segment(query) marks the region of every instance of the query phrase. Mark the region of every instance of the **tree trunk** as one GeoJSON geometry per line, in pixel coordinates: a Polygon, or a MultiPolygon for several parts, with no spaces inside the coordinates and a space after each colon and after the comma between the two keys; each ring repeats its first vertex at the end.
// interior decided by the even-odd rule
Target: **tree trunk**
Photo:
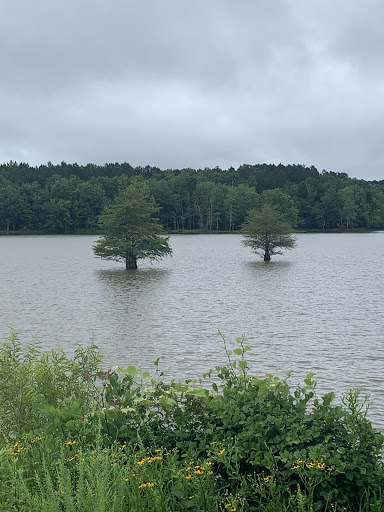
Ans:
{"type": "Polygon", "coordinates": [[[265,249],[264,260],[265,262],[269,262],[271,259],[270,253],[268,248],[265,249]]]}
{"type": "Polygon", "coordinates": [[[136,256],[131,253],[126,253],[126,270],[134,269],[135,271],[138,267],[137,266],[137,260],[136,256]]]}

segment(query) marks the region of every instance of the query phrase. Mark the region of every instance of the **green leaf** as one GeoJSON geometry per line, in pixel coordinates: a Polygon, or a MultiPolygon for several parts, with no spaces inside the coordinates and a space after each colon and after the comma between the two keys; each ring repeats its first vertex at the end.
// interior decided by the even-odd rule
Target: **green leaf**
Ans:
{"type": "Polygon", "coordinates": [[[130,366],[124,370],[124,373],[131,376],[136,375],[140,372],[136,367],[131,365],[132,366],[130,366]]]}
{"type": "Polygon", "coordinates": [[[204,389],[199,387],[191,391],[191,394],[198,397],[206,397],[207,394],[207,390],[204,389]]]}
{"type": "Polygon", "coordinates": [[[304,381],[307,386],[312,386],[316,384],[316,382],[312,380],[312,377],[316,374],[311,372],[310,374],[309,372],[304,380],[304,381]]]}
{"type": "Polygon", "coordinates": [[[185,494],[184,493],[183,488],[181,484],[176,484],[173,489],[172,491],[173,495],[180,499],[183,499],[185,494]]]}
{"type": "Polygon", "coordinates": [[[330,393],[325,394],[322,399],[323,401],[323,405],[328,406],[329,406],[335,397],[335,393],[334,392],[330,392],[330,393]]]}
{"type": "Polygon", "coordinates": [[[160,405],[165,408],[167,409],[168,408],[173,407],[178,404],[177,403],[177,402],[171,398],[167,397],[162,397],[159,401],[160,405]]]}

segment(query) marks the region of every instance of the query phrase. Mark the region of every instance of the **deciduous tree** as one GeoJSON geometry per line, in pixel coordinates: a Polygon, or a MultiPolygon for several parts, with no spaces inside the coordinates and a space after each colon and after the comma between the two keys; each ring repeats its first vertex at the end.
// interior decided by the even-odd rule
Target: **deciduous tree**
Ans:
{"type": "Polygon", "coordinates": [[[95,255],[104,259],[119,261],[124,261],[127,269],[137,269],[137,263],[138,259],[148,258],[153,260],[157,260],[172,253],[167,238],[163,236],[163,229],[155,215],[159,212],[159,208],[150,193],[148,183],[136,179],[131,185],[120,191],[112,205],[106,209],[100,217],[100,224],[105,234],[97,241],[93,247],[95,255]]]}
{"type": "Polygon", "coordinates": [[[246,237],[242,243],[246,246],[250,247],[255,252],[262,255],[265,261],[271,261],[271,255],[282,254],[282,249],[292,249],[296,244],[296,239],[290,234],[291,228],[280,213],[273,207],[269,204],[265,204],[260,211],[256,209],[250,210],[246,219],[242,227],[242,234],[246,237]]]}

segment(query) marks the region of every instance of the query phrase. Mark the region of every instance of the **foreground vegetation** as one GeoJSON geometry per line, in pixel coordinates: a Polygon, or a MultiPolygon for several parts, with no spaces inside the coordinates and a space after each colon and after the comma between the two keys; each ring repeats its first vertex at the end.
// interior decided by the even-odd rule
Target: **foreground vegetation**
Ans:
{"type": "Polygon", "coordinates": [[[244,356],[249,349],[244,338],[238,339],[234,349],[230,350],[223,335],[222,341],[229,363],[205,374],[198,382],[187,381],[182,383],[168,380],[155,361],[155,378],[133,366],[103,370],[100,353],[95,346],[80,348],[69,358],[61,349],[44,354],[37,343],[22,344],[13,330],[0,349],[0,509],[26,511],[152,511],[264,511],[268,512],[309,511],[383,511],[384,469],[382,456],[384,436],[373,428],[366,416],[366,403],[355,390],[347,392],[340,405],[334,403],[333,392],[318,398],[312,376],[308,375],[303,384],[291,391],[287,380],[268,375],[263,378],[250,375],[244,356]]]}

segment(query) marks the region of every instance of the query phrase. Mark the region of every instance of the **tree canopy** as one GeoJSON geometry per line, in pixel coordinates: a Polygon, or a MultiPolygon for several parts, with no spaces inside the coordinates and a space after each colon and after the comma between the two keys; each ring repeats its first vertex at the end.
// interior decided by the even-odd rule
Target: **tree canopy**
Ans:
{"type": "Polygon", "coordinates": [[[132,184],[120,191],[111,206],[106,208],[100,217],[100,225],[105,233],[93,246],[94,254],[100,258],[117,261],[124,261],[127,269],[137,269],[137,260],[145,258],[156,260],[172,253],[167,237],[162,236],[164,232],[162,227],[155,216],[160,210],[150,193],[148,183],[136,179],[132,184]]]}
{"type": "Polygon", "coordinates": [[[271,164],[243,165],[238,168],[170,169],[161,170],[156,167],[133,167],[127,163],[109,163],[102,166],[92,164],[82,165],[62,162],[56,166],[50,163],[36,167],[10,161],[6,164],[0,164],[0,233],[24,232],[55,233],[94,233],[98,231],[98,219],[105,206],[110,205],[120,189],[129,185],[131,179],[147,180],[151,194],[161,209],[157,214],[165,231],[199,230],[203,232],[222,231],[237,231],[244,222],[248,211],[268,203],[279,211],[293,228],[305,231],[384,230],[384,180],[372,182],[350,178],[347,174],[323,171],[297,164],[293,165],[271,164]]]}
{"type": "Polygon", "coordinates": [[[291,226],[285,221],[283,216],[274,207],[269,204],[265,204],[260,210],[254,209],[250,210],[242,228],[242,233],[246,239],[242,242],[245,246],[249,246],[255,252],[262,255],[265,261],[271,261],[271,255],[282,254],[284,249],[292,249],[296,244],[296,239],[290,234],[291,226]]]}

